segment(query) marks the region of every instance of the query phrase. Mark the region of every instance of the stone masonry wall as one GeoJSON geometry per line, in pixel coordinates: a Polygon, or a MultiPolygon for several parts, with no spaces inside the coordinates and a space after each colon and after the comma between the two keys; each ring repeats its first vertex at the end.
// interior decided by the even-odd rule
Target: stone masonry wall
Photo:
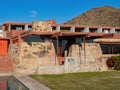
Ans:
{"type": "Polygon", "coordinates": [[[51,32],[52,30],[52,22],[47,21],[43,22],[36,22],[38,21],[32,23],[32,30],[35,32],[51,32]]]}
{"type": "Polygon", "coordinates": [[[84,45],[82,42],[82,46],[81,46],[77,44],[70,45],[72,46],[69,48],[69,52],[68,56],[71,57],[77,57],[81,59],[81,63],[94,63],[96,59],[100,59],[102,56],[102,52],[99,44],[95,43],[87,43],[85,44],[85,48],[84,50],[84,45]]]}
{"type": "Polygon", "coordinates": [[[17,44],[11,46],[10,50],[9,50],[11,55],[12,55],[14,65],[14,69],[15,73],[24,73],[28,74],[32,73],[43,74],[59,74],[64,73],[81,72],[98,71],[106,71],[107,69],[106,62],[106,58],[104,58],[102,57],[102,53],[100,47],[100,45],[96,43],[86,43],[85,45],[86,51],[85,49],[86,54],[84,52],[84,44],[80,45],[76,44],[71,45],[70,49],[69,47],[69,52],[67,57],[64,58],[64,65],[58,65],[58,61],[56,56],[55,53],[54,47],[52,43],[48,42],[39,42],[25,43],[25,42],[19,45],[17,44]],[[85,54],[86,56],[84,57],[85,54]]]}
{"type": "Polygon", "coordinates": [[[54,48],[52,43],[48,42],[34,42],[28,43],[24,42],[24,43],[19,44],[21,45],[16,44],[12,45],[9,51],[9,52],[11,55],[13,60],[14,66],[14,71],[19,73],[23,73],[27,72],[28,73],[32,73],[36,72],[36,71],[38,67],[43,65],[45,66],[50,65],[52,66],[57,65],[58,61],[57,63],[57,59],[56,57],[54,48]]]}
{"type": "Polygon", "coordinates": [[[90,71],[88,70],[92,71],[96,71],[97,69],[97,71],[101,70],[99,71],[104,70],[102,71],[107,70],[106,61],[106,59],[102,57],[102,52],[99,44],[95,43],[85,43],[85,44],[84,46],[83,42],[81,46],[77,44],[73,44],[69,49],[69,53],[68,56],[71,57],[78,57],[79,64],[81,68],[80,72],[81,71],[90,71]],[[84,48],[85,45],[85,50],[84,48]]]}

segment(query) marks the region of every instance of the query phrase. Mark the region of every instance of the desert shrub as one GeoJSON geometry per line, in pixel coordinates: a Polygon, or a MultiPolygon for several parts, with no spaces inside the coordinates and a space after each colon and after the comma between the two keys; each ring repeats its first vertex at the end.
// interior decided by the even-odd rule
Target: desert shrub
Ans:
{"type": "Polygon", "coordinates": [[[111,69],[118,70],[120,70],[120,56],[115,56],[108,58],[108,60],[106,62],[107,66],[111,69]]]}
{"type": "Polygon", "coordinates": [[[114,57],[107,58],[109,59],[106,61],[106,63],[109,68],[113,68],[114,67],[116,63],[118,58],[114,56],[114,57]]]}
{"type": "Polygon", "coordinates": [[[114,70],[120,70],[120,56],[118,56],[117,59],[116,64],[115,62],[114,70]]]}

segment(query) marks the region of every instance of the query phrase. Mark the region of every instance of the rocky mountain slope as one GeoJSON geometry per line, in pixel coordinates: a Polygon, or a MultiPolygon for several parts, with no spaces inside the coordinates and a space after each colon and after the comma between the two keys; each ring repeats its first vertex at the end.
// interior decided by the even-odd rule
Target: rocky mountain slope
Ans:
{"type": "Polygon", "coordinates": [[[116,27],[120,27],[120,9],[117,9],[110,6],[103,6],[105,7],[95,8],[93,9],[84,13],[81,15],[76,17],[71,20],[67,21],[69,22],[63,23],[66,24],[79,25],[83,25],[87,26],[85,25],[90,26],[107,26],[116,27]]]}

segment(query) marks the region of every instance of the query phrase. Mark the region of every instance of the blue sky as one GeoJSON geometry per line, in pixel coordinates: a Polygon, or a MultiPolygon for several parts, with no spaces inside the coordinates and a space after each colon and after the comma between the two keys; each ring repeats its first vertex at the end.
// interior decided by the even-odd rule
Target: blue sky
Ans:
{"type": "Polygon", "coordinates": [[[63,23],[83,13],[93,8],[105,6],[107,5],[112,6],[116,8],[120,8],[120,0],[1,0],[0,9],[0,24],[1,24],[7,21],[11,21],[26,22],[31,22],[37,20],[37,21],[46,20],[56,19],[59,24],[63,23]]]}

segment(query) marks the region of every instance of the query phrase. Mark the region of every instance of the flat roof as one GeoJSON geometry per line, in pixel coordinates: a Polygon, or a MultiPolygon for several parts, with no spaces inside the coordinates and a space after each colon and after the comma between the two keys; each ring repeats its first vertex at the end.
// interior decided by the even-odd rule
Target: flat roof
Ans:
{"type": "Polygon", "coordinates": [[[113,28],[118,29],[120,29],[120,27],[114,27],[102,26],[90,26],[78,25],[71,25],[59,24],[54,24],[51,26],[55,27],[60,26],[61,27],[72,28],[70,27],[81,28],[87,28],[94,29],[101,28],[109,30],[110,29],[115,29],[113,28]]]}
{"type": "Polygon", "coordinates": [[[9,25],[7,24],[16,25],[32,25],[32,23],[20,22],[6,22],[2,25],[9,25]]]}
{"type": "MultiPolygon", "coordinates": [[[[70,24],[72,25],[60,24],[56,24],[56,20],[45,20],[48,21],[54,22],[53,23],[52,27],[57,27],[58,26],[66,28],[72,28],[70,27],[81,28],[88,28],[93,29],[102,28],[108,30],[113,29],[120,30],[120,27],[116,27],[102,26],[92,26],[78,25],[74,25],[70,24]]],[[[29,25],[32,25],[32,23],[22,22],[16,22],[12,21],[14,22],[7,21],[9,22],[5,22],[3,25],[9,24],[16,25],[27,25],[25,24],[29,25]]]]}

